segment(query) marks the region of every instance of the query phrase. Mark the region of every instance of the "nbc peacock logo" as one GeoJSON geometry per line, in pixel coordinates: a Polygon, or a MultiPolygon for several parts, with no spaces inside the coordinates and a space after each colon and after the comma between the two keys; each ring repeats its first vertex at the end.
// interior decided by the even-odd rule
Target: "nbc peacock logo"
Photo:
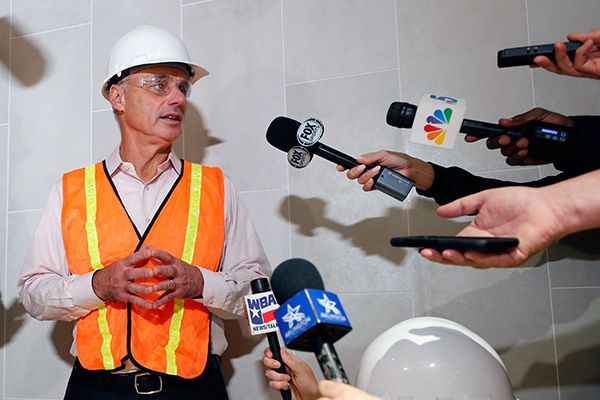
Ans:
{"type": "Polygon", "coordinates": [[[439,109],[434,110],[433,115],[428,116],[426,120],[428,124],[424,126],[424,130],[427,134],[427,139],[435,142],[436,144],[441,145],[444,141],[446,134],[446,127],[450,122],[453,110],[451,108],[447,108],[443,110],[439,109]]]}

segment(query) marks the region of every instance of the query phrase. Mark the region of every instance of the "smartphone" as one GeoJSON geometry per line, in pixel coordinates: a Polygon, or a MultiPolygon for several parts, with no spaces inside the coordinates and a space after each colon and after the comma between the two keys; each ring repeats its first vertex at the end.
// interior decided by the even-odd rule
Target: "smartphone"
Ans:
{"type": "Polygon", "coordinates": [[[508,250],[518,246],[519,242],[517,238],[511,237],[493,237],[439,236],[407,236],[405,237],[395,237],[390,240],[391,245],[397,247],[407,247],[430,248],[440,251],[447,249],[452,249],[460,251],[473,250],[484,252],[500,252],[508,250]]]}
{"type": "MultiPolygon", "coordinates": [[[[497,60],[497,67],[502,68],[527,65],[531,65],[535,57],[539,55],[547,56],[550,60],[554,61],[554,44],[546,44],[542,45],[536,45],[503,49],[503,50],[498,51],[497,60]]],[[[572,60],[574,59],[575,51],[581,46],[582,42],[564,42],[567,52],[568,57],[572,60]]]]}

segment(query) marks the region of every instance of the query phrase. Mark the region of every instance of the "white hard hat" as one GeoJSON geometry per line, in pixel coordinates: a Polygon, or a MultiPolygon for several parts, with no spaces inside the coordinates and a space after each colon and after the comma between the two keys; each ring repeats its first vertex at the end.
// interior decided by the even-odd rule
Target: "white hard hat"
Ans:
{"type": "Polygon", "coordinates": [[[483,339],[463,326],[452,321],[431,317],[418,317],[401,322],[377,337],[368,347],[362,357],[357,386],[371,394],[387,399],[436,400],[515,400],[504,364],[493,348],[483,339]]]}
{"type": "Polygon", "coordinates": [[[108,99],[108,90],[111,85],[125,76],[130,68],[143,65],[169,63],[183,64],[187,66],[191,84],[195,82],[202,77],[208,75],[208,71],[191,61],[188,51],[181,39],[169,31],[153,26],[141,25],[123,35],[112,48],[107,66],[107,75],[102,86],[102,95],[108,99]]]}

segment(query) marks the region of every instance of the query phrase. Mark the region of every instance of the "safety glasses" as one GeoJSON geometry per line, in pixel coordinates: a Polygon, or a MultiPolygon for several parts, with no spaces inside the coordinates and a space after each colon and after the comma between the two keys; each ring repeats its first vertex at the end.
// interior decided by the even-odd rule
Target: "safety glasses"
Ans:
{"type": "Polygon", "coordinates": [[[140,75],[138,76],[131,76],[126,78],[121,81],[123,83],[130,84],[147,91],[160,96],[165,96],[171,93],[171,92],[176,86],[186,98],[190,96],[192,87],[191,83],[187,80],[167,75],[140,75]]]}

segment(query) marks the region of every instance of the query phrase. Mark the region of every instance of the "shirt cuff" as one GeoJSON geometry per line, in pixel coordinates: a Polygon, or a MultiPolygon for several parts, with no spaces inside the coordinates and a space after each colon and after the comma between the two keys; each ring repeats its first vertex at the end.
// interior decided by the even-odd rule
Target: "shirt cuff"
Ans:
{"type": "Polygon", "coordinates": [[[92,286],[92,278],[95,271],[93,271],[83,275],[73,275],[73,279],[70,286],[70,292],[72,299],[74,305],[86,309],[92,310],[97,308],[104,303],[94,292],[92,286]]]}
{"type": "Polygon", "coordinates": [[[202,303],[207,307],[222,308],[226,301],[229,292],[224,277],[220,273],[207,270],[203,268],[200,268],[204,281],[203,293],[201,298],[197,298],[196,300],[202,303]]]}

